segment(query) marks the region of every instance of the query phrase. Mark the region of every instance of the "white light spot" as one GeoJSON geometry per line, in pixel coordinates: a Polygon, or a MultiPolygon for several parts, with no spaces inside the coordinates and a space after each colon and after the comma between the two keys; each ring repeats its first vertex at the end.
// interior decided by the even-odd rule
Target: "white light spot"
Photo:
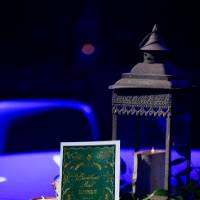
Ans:
{"type": "Polygon", "coordinates": [[[152,147],[151,152],[152,154],[156,152],[155,151],[154,147],[152,147]]]}
{"type": "Polygon", "coordinates": [[[58,165],[56,166],[60,167],[60,156],[59,155],[55,155],[53,157],[53,161],[58,165]]]}
{"type": "Polygon", "coordinates": [[[5,182],[8,180],[4,177],[0,177],[0,183],[5,182]]]}

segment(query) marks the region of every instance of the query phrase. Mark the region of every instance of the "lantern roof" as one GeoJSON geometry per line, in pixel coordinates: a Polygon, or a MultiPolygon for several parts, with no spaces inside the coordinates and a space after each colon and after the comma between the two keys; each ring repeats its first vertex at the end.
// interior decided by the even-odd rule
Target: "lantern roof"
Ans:
{"type": "Polygon", "coordinates": [[[163,39],[162,38],[159,34],[158,29],[156,24],[155,24],[152,30],[152,32],[147,35],[140,44],[140,50],[147,51],[153,51],[151,50],[158,51],[170,51],[170,50],[167,46],[163,39]],[[147,38],[148,38],[147,42],[142,46],[141,47],[142,43],[144,43],[147,38]]]}
{"type": "Polygon", "coordinates": [[[143,39],[142,43],[148,38],[147,42],[139,49],[144,53],[144,61],[135,65],[129,73],[123,73],[121,79],[116,82],[115,84],[110,86],[109,89],[124,89],[132,88],[155,89],[179,89],[192,87],[191,86],[190,82],[184,79],[182,72],[178,70],[176,66],[168,60],[168,55],[170,50],[167,46],[164,41],[159,34],[156,24],[150,34],[149,34],[143,39]]]}

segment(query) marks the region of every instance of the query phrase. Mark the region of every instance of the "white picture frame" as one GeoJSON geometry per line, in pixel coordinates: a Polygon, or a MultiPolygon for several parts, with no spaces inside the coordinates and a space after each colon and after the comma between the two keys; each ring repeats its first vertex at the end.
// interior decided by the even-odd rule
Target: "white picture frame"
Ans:
{"type": "MultiPolygon", "coordinates": [[[[115,173],[114,178],[115,182],[114,184],[115,186],[114,191],[114,195],[113,195],[115,200],[119,200],[120,181],[120,141],[116,140],[112,141],[98,141],[80,142],[61,142],[60,161],[60,176],[59,195],[59,200],[63,200],[62,193],[63,177],[63,165],[64,149],[65,147],[69,148],[80,147],[96,147],[100,146],[101,147],[114,146],[115,148],[115,162],[114,160],[115,168],[115,173]]],[[[72,198],[71,200],[73,200],[72,198]]]]}

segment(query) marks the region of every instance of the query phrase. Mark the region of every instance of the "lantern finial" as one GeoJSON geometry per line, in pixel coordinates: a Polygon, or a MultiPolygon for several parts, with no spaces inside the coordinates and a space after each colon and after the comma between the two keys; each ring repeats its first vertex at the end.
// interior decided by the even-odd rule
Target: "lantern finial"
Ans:
{"type": "Polygon", "coordinates": [[[152,32],[156,32],[157,30],[157,24],[155,24],[152,30],[152,32]]]}
{"type": "Polygon", "coordinates": [[[170,50],[167,46],[164,41],[161,37],[158,30],[156,23],[153,28],[151,33],[150,33],[143,39],[142,43],[144,43],[148,37],[148,39],[147,41],[142,47],[141,45],[140,50],[147,51],[168,51],[170,50]]]}

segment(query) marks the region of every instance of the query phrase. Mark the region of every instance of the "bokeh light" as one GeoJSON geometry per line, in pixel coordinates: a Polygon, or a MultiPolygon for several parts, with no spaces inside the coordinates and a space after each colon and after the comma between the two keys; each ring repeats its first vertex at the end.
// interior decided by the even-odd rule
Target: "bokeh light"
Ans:
{"type": "Polygon", "coordinates": [[[95,52],[95,48],[93,44],[89,43],[87,43],[83,45],[81,51],[83,54],[87,55],[91,55],[95,52]]]}

